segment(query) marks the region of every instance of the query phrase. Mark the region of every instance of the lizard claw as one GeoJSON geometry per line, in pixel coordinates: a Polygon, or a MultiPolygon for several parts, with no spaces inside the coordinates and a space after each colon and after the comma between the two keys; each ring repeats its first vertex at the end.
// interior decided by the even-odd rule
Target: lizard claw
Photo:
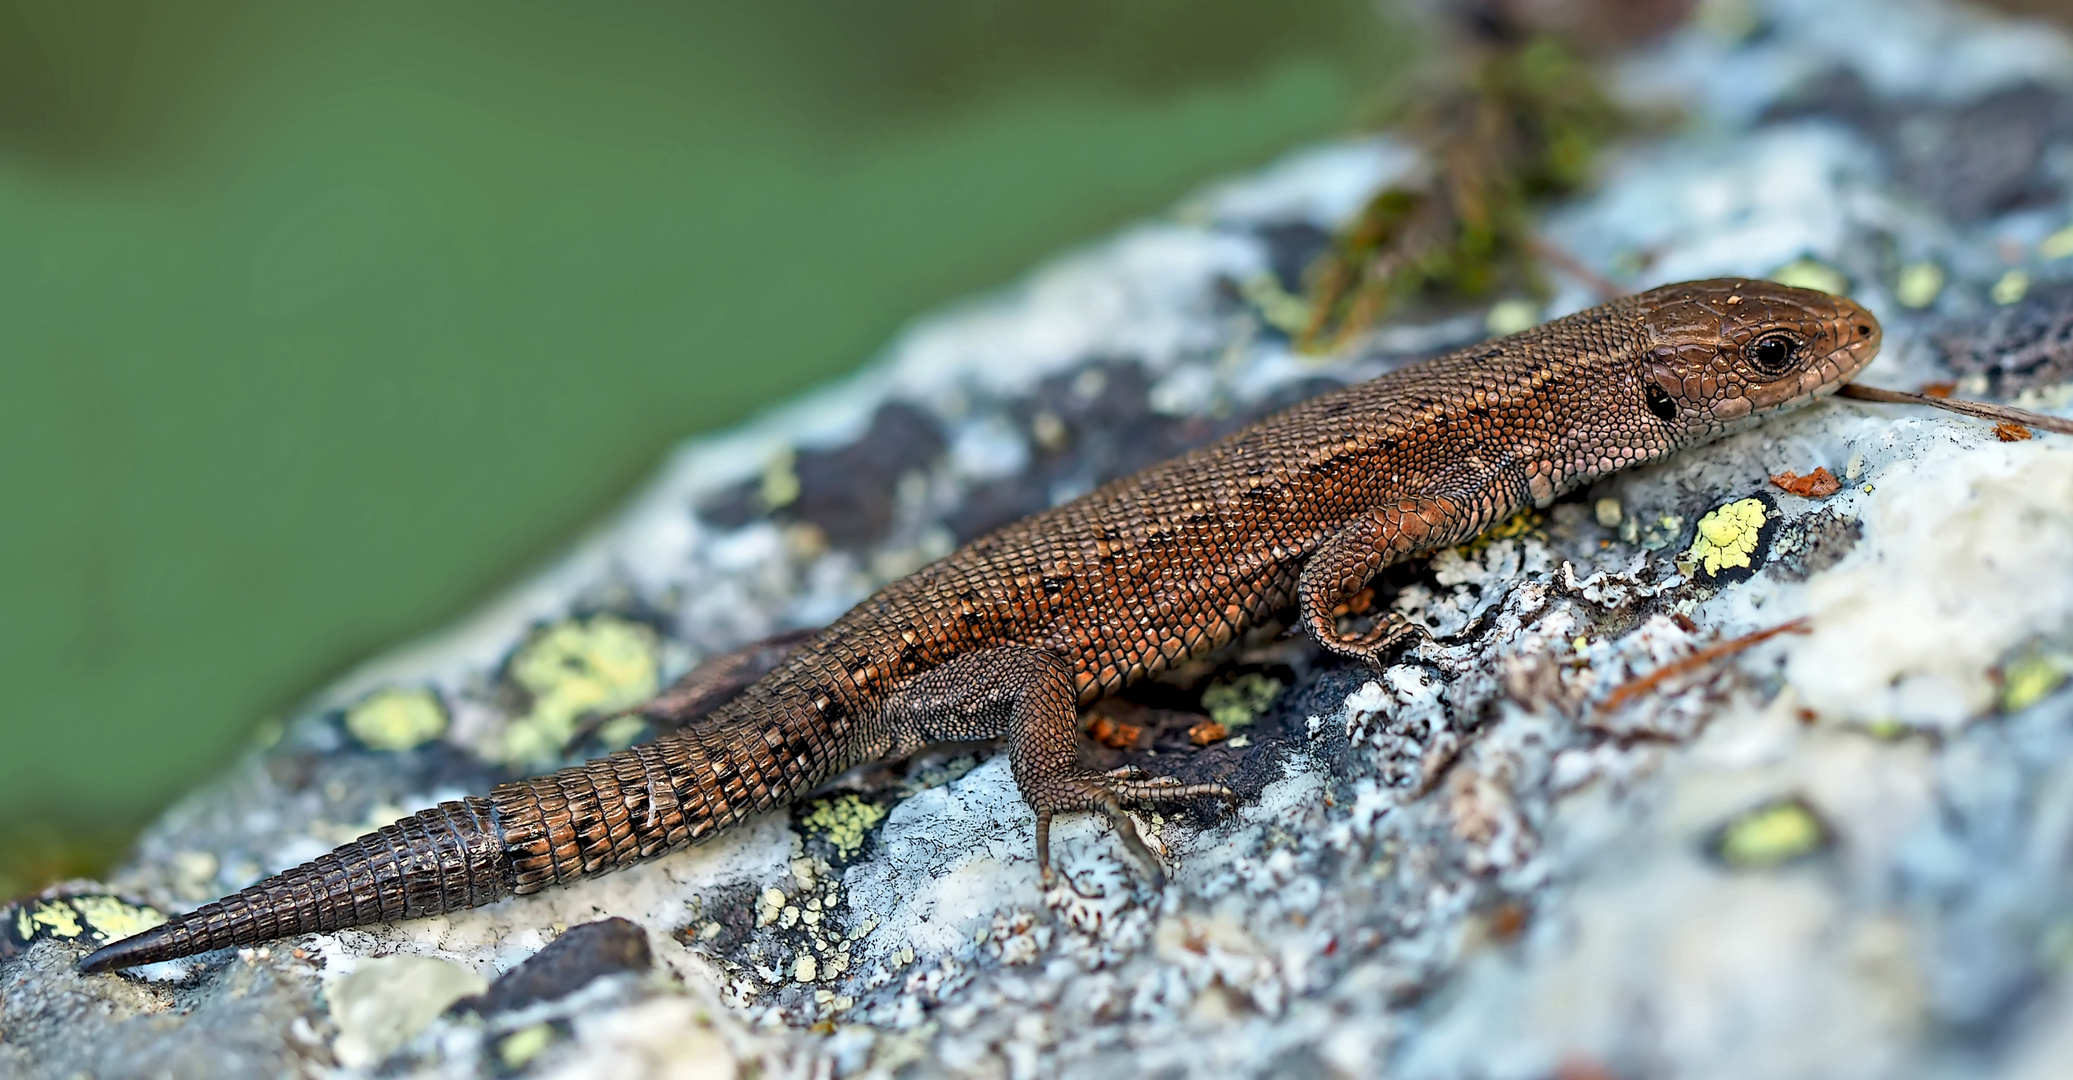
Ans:
{"type": "Polygon", "coordinates": [[[1144,807],[1193,797],[1213,796],[1235,806],[1237,794],[1225,785],[1209,783],[1188,783],[1171,776],[1148,777],[1140,767],[1125,766],[1105,774],[1083,774],[1061,780],[1042,791],[1025,793],[1036,810],[1036,842],[1041,882],[1047,890],[1053,887],[1057,878],[1050,861],[1049,824],[1054,813],[1066,810],[1094,810],[1107,817],[1127,854],[1145,869],[1155,890],[1164,886],[1165,870],[1141,836],[1127,808],[1144,807]]]}
{"type": "Polygon", "coordinates": [[[1327,651],[1361,661],[1377,669],[1385,667],[1388,656],[1405,639],[1414,637],[1431,640],[1433,636],[1428,628],[1393,610],[1379,619],[1366,632],[1344,635],[1335,633],[1319,637],[1319,642],[1327,651]]]}

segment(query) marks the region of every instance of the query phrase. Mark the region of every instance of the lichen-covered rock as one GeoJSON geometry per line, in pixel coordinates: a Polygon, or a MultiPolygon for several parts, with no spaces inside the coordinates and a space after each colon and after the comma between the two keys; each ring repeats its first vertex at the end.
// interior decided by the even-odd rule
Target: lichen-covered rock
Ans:
{"type": "MultiPolygon", "coordinates": [[[[872,589],[991,527],[1203,442],[1282,404],[1480,336],[1533,304],[1378,330],[1346,357],[1317,363],[1289,351],[1287,291],[1326,235],[1413,156],[1379,139],[1308,151],[911,330],[859,377],[736,432],[687,445],[627,511],[564,560],[440,639],[359,670],[155,827],[114,882],[70,884],[8,912],[0,939],[0,1074],[200,1076],[1275,1075],[1816,1077],[2059,1076],[2073,1066],[2073,688],[2073,448],[2056,436],[2003,444],[1983,425],[1885,406],[1833,401],[1567,498],[1476,542],[1389,572],[1374,599],[1433,632],[1382,672],[1342,664],[1269,627],[1211,661],[1094,709],[1087,759],[1231,784],[1242,805],[1142,817],[1173,881],[1154,892],[1095,819],[1063,820],[1053,834],[1063,881],[1040,888],[1030,820],[999,757],[961,747],[856,772],[806,804],[633,870],[451,916],[316,936],[114,976],[78,977],[70,962],[109,932],[211,899],[411,811],[537,766],[643,737],[635,722],[589,724],[717,651],[832,618],[872,589]],[[1805,617],[1808,629],[1682,670],[1706,646],[1805,617]],[[415,998],[373,992],[412,971],[415,998]]],[[[1622,154],[1593,195],[1554,212],[1551,242],[1638,285],[1724,273],[1838,280],[1881,315],[1889,345],[1866,381],[1904,387],[1949,380],[2067,410],[2057,305],[2073,273],[2066,124],[2073,51],[2059,37],[1921,0],[1729,3],[1621,69],[1628,93],[1684,103],[1692,123],[1622,154]]],[[[1591,304],[1584,285],[1559,280],[1548,316],[1591,304]]]]}

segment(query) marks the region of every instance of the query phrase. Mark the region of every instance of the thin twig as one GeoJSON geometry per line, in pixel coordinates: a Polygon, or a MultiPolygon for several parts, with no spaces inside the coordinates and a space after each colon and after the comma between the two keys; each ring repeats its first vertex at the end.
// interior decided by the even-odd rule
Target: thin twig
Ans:
{"type": "Polygon", "coordinates": [[[1803,617],[1785,623],[1712,645],[1685,658],[1665,665],[1646,675],[1629,681],[1614,690],[1599,707],[1599,716],[1608,715],[1620,708],[1630,699],[1656,688],[1666,681],[1702,668],[1716,661],[1743,651],[1761,642],[1782,634],[1811,632],[1811,622],[1803,617]]]}
{"type": "Polygon", "coordinates": [[[2073,435],[2073,421],[2017,408],[1952,398],[1942,398],[1872,387],[1851,383],[1840,388],[1838,396],[1883,403],[1925,405],[1992,421],[2012,423],[2065,435],[2073,435]]]}

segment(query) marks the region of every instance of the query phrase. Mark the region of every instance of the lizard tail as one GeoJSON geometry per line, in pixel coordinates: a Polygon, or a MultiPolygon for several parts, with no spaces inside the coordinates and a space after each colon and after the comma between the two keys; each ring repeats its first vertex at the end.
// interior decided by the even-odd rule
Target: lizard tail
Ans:
{"type": "Polygon", "coordinates": [[[256,944],[282,937],[448,912],[485,904],[514,892],[513,870],[493,805],[488,799],[472,797],[421,811],[308,862],[161,925],[103,947],[79,961],[81,972],[97,973],[229,947],[256,944]]]}

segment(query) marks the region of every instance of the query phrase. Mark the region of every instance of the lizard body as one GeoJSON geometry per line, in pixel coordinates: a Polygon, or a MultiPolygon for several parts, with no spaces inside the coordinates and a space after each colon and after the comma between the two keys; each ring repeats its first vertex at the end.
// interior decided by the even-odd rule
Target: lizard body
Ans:
{"type": "Polygon", "coordinates": [[[882,590],[793,648],[745,687],[719,679],[729,697],[701,719],[628,750],[433,808],[84,958],[83,970],[102,971],[274,938],[457,910],[598,873],[704,840],[747,815],[790,802],[846,769],[947,741],[1004,738],[1017,785],[1037,816],[1037,858],[1048,880],[1048,823],[1056,812],[1097,809],[1110,817],[1127,848],[1154,867],[1123,807],[1229,791],[1088,769],[1077,760],[1077,708],[1222,645],[1289,605],[1328,651],[1376,662],[1409,628],[1398,619],[1351,638],[1340,634],[1332,612],[1387,564],[1469,538],[1523,506],[1545,503],[1596,478],[1710,439],[1839,388],[1878,353],[1878,322],[1850,300],[1754,280],[1717,280],[1658,288],[1322,395],[1195,451],[998,530],[882,590]]]}

